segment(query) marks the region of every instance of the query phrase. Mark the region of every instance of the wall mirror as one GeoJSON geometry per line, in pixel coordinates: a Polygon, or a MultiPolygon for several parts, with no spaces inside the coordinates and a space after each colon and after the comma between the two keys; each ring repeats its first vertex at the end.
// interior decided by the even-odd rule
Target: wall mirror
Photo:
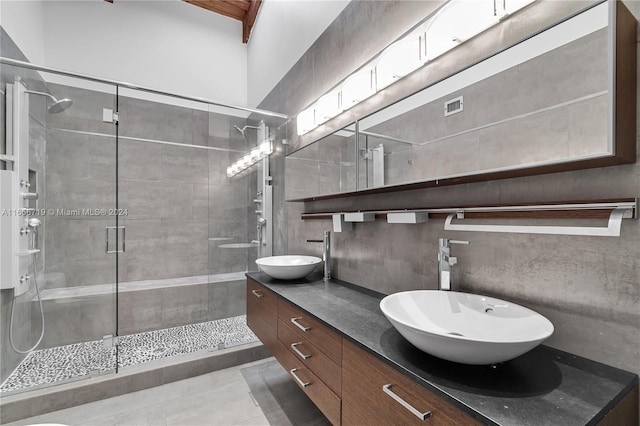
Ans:
{"type": "Polygon", "coordinates": [[[285,160],[286,199],[306,198],[321,194],[346,193],[356,191],[358,186],[356,176],[356,127],[353,123],[322,139],[322,143],[314,143],[287,156],[285,160]]]}
{"type": "Polygon", "coordinates": [[[621,2],[611,1],[597,4],[509,48],[362,119],[289,155],[286,160],[287,200],[296,201],[461,183],[635,162],[635,105],[636,21],[621,2]],[[317,166],[301,167],[304,158],[313,159],[317,166]]]}

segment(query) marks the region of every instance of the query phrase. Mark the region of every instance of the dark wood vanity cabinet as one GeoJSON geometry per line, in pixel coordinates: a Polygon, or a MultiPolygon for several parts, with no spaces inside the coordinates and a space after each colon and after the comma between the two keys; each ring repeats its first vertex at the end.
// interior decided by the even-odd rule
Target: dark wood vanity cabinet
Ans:
{"type": "Polygon", "coordinates": [[[417,424],[440,425],[477,425],[482,424],[440,398],[431,392],[348,341],[343,340],[343,396],[342,405],[343,415],[342,419],[344,425],[411,425],[417,424]]]}
{"type": "Polygon", "coordinates": [[[278,296],[274,293],[253,280],[247,279],[246,293],[247,315],[247,324],[266,347],[273,353],[277,350],[277,302],[278,296]]]}
{"type": "Polygon", "coordinates": [[[318,407],[332,424],[341,425],[341,337],[258,283],[247,278],[247,323],[257,336],[272,353],[296,383],[318,407]]]}
{"type": "MultiPolygon", "coordinates": [[[[404,374],[348,340],[326,325],[251,278],[247,278],[247,324],[285,369],[294,381],[318,407],[332,424],[349,426],[400,425],[422,424],[427,425],[477,425],[482,423],[435,393],[420,385],[404,374]]],[[[629,426],[638,424],[638,385],[594,424],[601,426],[629,426]]]]}
{"type": "Polygon", "coordinates": [[[346,340],[328,327],[255,281],[247,278],[247,322],[249,326],[286,370],[292,378],[318,407],[333,425],[382,425],[423,423],[416,416],[383,390],[384,385],[390,384],[389,390],[417,407],[431,410],[428,424],[458,424],[473,425],[477,422],[433,394],[346,340]]]}

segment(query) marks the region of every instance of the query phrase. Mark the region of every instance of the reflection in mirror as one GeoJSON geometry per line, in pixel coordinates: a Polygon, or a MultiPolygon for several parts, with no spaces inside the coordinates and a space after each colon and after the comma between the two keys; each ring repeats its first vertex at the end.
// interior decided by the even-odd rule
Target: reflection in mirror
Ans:
{"type": "Polygon", "coordinates": [[[397,149],[410,143],[393,137],[365,131],[359,131],[359,173],[358,188],[373,188],[385,186],[385,177],[388,173],[385,169],[385,152],[392,152],[397,149]]]}
{"type": "Polygon", "coordinates": [[[356,126],[352,124],[324,138],[317,143],[311,144],[286,157],[285,165],[286,199],[306,198],[321,194],[347,192],[356,190],[357,165],[355,161],[356,126]]]}
{"type": "Polygon", "coordinates": [[[369,149],[384,146],[384,178],[368,179],[363,188],[418,182],[590,158],[611,154],[608,120],[609,89],[607,5],[603,4],[579,16],[429,88],[394,106],[395,115],[383,110],[359,122],[359,127],[369,149]]]}
{"type": "Polygon", "coordinates": [[[290,155],[287,159],[287,200],[298,200],[375,188],[385,191],[408,185],[423,187],[633,162],[635,158],[635,68],[636,20],[620,2],[602,2],[530,38],[434,84],[290,155]]]}

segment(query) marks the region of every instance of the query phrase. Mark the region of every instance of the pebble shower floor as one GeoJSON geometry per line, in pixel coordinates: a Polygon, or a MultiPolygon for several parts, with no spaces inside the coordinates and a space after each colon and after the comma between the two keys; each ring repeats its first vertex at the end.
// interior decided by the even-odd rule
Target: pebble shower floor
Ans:
{"type": "MultiPolygon", "coordinates": [[[[214,350],[222,346],[229,347],[254,342],[258,340],[246,324],[246,316],[234,317],[123,336],[120,336],[118,359],[119,367],[125,367],[163,358],[206,350],[214,350]]],[[[90,375],[114,369],[115,349],[105,348],[102,340],[98,340],[33,351],[22,361],[0,387],[0,394],[58,383],[62,383],[90,375]]]]}

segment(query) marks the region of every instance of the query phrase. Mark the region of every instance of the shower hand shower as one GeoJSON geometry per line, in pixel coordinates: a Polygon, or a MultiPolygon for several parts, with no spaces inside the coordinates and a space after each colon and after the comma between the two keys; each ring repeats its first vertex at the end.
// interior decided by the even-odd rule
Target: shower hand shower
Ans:
{"type": "Polygon", "coordinates": [[[28,227],[32,229],[32,239],[33,237],[32,244],[32,249],[38,249],[38,230],[41,224],[40,220],[36,218],[31,218],[28,222],[28,227]]]}
{"type": "Polygon", "coordinates": [[[25,93],[35,94],[47,97],[51,99],[54,103],[48,108],[48,112],[52,114],[59,113],[67,109],[72,105],[73,101],[68,98],[64,98],[59,100],[49,93],[30,90],[25,90],[25,93]]]}
{"type": "MultiPolygon", "coordinates": [[[[37,280],[37,265],[36,263],[38,251],[38,230],[41,225],[41,221],[36,218],[30,218],[27,223],[29,228],[32,230],[32,241],[31,248],[34,250],[33,254],[33,278],[41,314],[41,333],[36,343],[29,349],[25,350],[21,350],[16,347],[13,337],[13,326],[16,296],[14,292],[10,316],[9,331],[9,341],[14,351],[21,354],[27,354],[33,351],[41,342],[44,336],[45,324],[42,300],[39,291],[37,280]]],[[[25,279],[29,279],[28,273],[25,279]]]]}

